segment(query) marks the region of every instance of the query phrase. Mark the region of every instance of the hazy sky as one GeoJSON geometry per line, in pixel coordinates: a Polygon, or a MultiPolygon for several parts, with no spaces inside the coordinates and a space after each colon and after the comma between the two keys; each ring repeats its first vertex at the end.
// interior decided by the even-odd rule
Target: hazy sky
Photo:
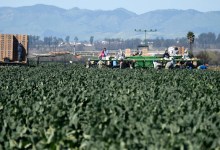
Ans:
{"type": "Polygon", "coordinates": [[[78,7],[82,9],[99,10],[112,10],[118,8],[124,8],[128,10],[136,13],[139,14],[154,10],[161,9],[180,9],[184,10],[189,9],[193,9],[204,12],[209,11],[219,11],[220,9],[220,0],[150,0],[152,1],[144,0],[0,0],[0,7],[5,6],[13,7],[24,6],[29,6],[37,4],[44,4],[57,6],[62,8],[69,9],[74,7],[78,7]]]}

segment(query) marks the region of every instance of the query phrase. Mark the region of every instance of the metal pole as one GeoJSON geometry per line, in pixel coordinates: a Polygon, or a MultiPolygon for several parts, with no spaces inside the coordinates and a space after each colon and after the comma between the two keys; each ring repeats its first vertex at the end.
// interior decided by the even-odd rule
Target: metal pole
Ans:
{"type": "Polygon", "coordinates": [[[138,29],[140,30],[135,29],[136,32],[145,32],[145,46],[147,46],[146,35],[147,32],[156,32],[158,30],[155,29],[154,31],[153,29],[147,30],[146,29],[144,30],[138,29]]]}
{"type": "Polygon", "coordinates": [[[75,41],[74,44],[73,55],[75,55],[75,48],[76,50],[75,45],[75,41]]]}
{"type": "Polygon", "coordinates": [[[143,30],[145,31],[145,47],[147,45],[146,42],[146,34],[147,30],[143,30]]]}

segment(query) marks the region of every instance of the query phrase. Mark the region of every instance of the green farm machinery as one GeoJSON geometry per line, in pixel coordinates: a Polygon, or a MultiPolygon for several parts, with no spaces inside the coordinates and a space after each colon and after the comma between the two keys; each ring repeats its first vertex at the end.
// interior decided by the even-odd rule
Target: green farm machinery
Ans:
{"type": "Polygon", "coordinates": [[[87,68],[94,66],[98,66],[101,67],[105,66],[115,68],[113,67],[127,68],[125,67],[136,68],[157,68],[157,67],[161,68],[165,68],[167,63],[168,63],[172,62],[176,68],[185,68],[189,65],[194,66],[195,69],[200,61],[200,59],[194,58],[189,58],[185,59],[182,55],[173,56],[168,59],[164,58],[163,55],[160,54],[156,55],[156,54],[153,56],[142,56],[144,55],[130,56],[125,57],[122,59],[118,59],[114,57],[105,57],[101,59],[99,58],[89,58],[86,64],[87,68]]]}

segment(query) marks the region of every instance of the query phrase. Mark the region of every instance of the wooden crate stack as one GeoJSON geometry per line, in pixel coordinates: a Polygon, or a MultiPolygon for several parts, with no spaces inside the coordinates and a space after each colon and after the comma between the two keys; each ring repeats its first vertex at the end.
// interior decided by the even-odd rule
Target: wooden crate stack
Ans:
{"type": "Polygon", "coordinates": [[[16,39],[17,39],[19,43],[21,43],[25,50],[26,55],[27,54],[28,44],[28,35],[25,35],[18,34],[14,35],[16,39]]]}
{"type": "Polygon", "coordinates": [[[18,43],[21,43],[23,47],[23,52],[24,58],[23,56],[22,62],[26,62],[27,58],[26,56],[28,51],[28,35],[15,34],[0,34],[0,61],[3,62],[5,58],[9,59],[11,62],[15,62],[18,61],[18,56],[17,51],[18,43]]]}
{"type": "Polygon", "coordinates": [[[127,57],[131,56],[131,49],[125,49],[125,57],[127,57]]]}
{"type": "MultiPolygon", "coordinates": [[[[14,43],[15,48],[16,50],[18,45],[15,44],[18,43],[16,44],[21,43],[23,47],[23,51],[24,49],[23,53],[25,56],[26,57],[23,57],[22,61],[25,62],[27,61],[27,59],[26,55],[28,54],[28,50],[27,52],[28,48],[28,35],[25,35],[17,34],[13,36],[16,38],[17,42],[14,43]]],[[[19,59],[16,57],[15,61],[16,61],[19,59]]]]}
{"type": "Polygon", "coordinates": [[[13,36],[12,34],[0,34],[0,44],[1,42],[0,49],[0,61],[4,61],[5,58],[7,58],[11,60],[13,60],[14,53],[12,52],[14,52],[13,49],[13,45],[14,41],[13,36]]]}
{"type": "Polygon", "coordinates": [[[184,54],[185,48],[183,47],[178,47],[179,53],[181,55],[183,55],[184,54]]]}
{"type": "Polygon", "coordinates": [[[5,50],[5,46],[4,42],[5,44],[4,38],[5,40],[5,37],[2,33],[0,36],[0,61],[3,61],[4,56],[5,58],[5,53],[4,48],[5,50]]]}
{"type": "Polygon", "coordinates": [[[149,56],[148,49],[146,48],[142,48],[141,52],[142,50],[142,56],[149,56]]]}

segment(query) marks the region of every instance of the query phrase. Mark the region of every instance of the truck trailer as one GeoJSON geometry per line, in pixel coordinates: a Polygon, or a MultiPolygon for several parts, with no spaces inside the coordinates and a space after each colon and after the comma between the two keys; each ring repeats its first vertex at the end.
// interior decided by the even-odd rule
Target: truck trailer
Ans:
{"type": "Polygon", "coordinates": [[[0,34],[0,65],[11,64],[27,64],[28,46],[28,35],[20,34],[0,34]]]}

